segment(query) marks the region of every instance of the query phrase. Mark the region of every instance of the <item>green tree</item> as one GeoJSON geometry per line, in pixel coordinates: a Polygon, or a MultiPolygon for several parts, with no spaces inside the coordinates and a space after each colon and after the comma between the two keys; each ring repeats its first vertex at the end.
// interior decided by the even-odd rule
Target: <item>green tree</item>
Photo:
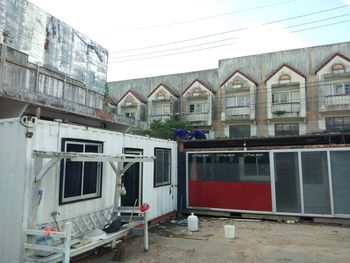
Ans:
{"type": "Polygon", "coordinates": [[[182,129],[189,130],[190,126],[188,122],[186,121],[176,120],[175,117],[172,117],[168,118],[163,122],[159,120],[155,120],[150,124],[150,128],[148,130],[144,131],[143,130],[143,135],[147,135],[151,137],[159,138],[164,139],[172,139],[173,135],[173,130],[176,129],[182,129]]]}

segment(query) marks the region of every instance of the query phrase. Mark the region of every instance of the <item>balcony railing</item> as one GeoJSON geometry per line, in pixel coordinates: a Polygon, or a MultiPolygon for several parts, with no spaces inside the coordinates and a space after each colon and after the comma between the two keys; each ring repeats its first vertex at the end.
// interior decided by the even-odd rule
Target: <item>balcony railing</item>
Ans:
{"type": "Polygon", "coordinates": [[[272,113],[276,114],[277,115],[285,113],[299,113],[300,111],[300,103],[298,102],[286,102],[288,103],[284,103],[272,104],[272,113]]]}
{"type": "Polygon", "coordinates": [[[185,121],[186,120],[190,122],[208,122],[210,121],[209,117],[210,117],[208,112],[195,112],[191,113],[188,113],[184,114],[185,121]]]}
{"type": "Polygon", "coordinates": [[[325,106],[327,107],[332,106],[345,105],[349,105],[350,103],[350,94],[342,95],[336,95],[326,96],[325,99],[325,106]]]}
{"type": "Polygon", "coordinates": [[[26,90],[44,94],[79,104],[99,109],[103,109],[103,105],[104,97],[96,92],[89,90],[81,83],[75,80],[68,78],[61,74],[43,68],[28,64],[28,65],[21,64],[7,60],[6,61],[2,61],[4,66],[2,74],[0,74],[0,82],[2,81],[8,84],[8,86],[15,90],[26,90]]]}
{"type": "Polygon", "coordinates": [[[240,106],[236,107],[226,108],[226,116],[235,116],[246,115],[250,115],[251,111],[251,110],[250,106],[240,106]]]}
{"type": "Polygon", "coordinates": [[[158,121],[163,121],[170,118],[170,114],[166,114],[168,115],[153,115],[149,116],[149,121],[157,120],[158,121]]]}

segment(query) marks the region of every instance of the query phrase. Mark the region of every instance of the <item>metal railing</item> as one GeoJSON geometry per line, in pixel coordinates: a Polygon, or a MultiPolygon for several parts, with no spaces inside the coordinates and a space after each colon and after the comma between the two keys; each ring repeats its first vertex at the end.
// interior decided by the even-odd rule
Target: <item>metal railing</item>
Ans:
{"type": "Polygon", "coordinates": [[[276,114],[279,113],[296,113],[300,112],[300,103],[298,102],[285,102],[287,103],[282,103],[272,104],[272,113],[276,114]]]}
{"type": "Polygon", "coordinates": [[[330,106],[345,105],[349,105],[350,103],[350,94],[346,94],[342,95],[335,95],[325,96],[325,104],[327,107],[330,106]]]}
{"type": "Polygon", "coordinates": [[[191,113],[185,113],[184,115],[184,119],[190,122],[199,122],[197,121],[209,122],[211,117],[209,114],[209,112],[193,112],[191,113]]]}
{"type": "Polygon", "coordinates": [[[250,106],[239,106],[235,107],[227,107],[226,110],[226,116],[230,116],[245,115],[250,115],[251,111],[251,110],[250,106]]]}

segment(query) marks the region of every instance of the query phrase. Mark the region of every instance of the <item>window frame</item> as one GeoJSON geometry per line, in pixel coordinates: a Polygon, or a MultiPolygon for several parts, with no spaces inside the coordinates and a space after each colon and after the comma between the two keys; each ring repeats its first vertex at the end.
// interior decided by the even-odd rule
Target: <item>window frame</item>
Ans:
{"type": "Polygon", "coordinates": [[[189,113],[206,113],[207,107],[207,102],[202,102],[200,103],[189,103],[188,108],[189,113]],[[192,108],[194,109],[191,109],[192,108]]]}
{"type": "Polygon", "coordinates": [[[346,95],[350,95],[350,82],[348,81],[344,82],[337,83],[339,82],[337,82],[324,84],[324,90],[325,96],[337,96],[346,95]],[[339,92],[338,93],[338,88],[341,91],[339,92]]]}
{"type": "MultiPolygon", "coordinates": [[[[170,148],[163,148],[158,147],[154,148],[154,155],[156,158],[154,161],[154,171],[153,182],[154,188],[159,187],[170,185],[171,185],[172,174],[172,170],[171,168],[172,164],[171,159],[172,161],[171,155],[172,157],[172,152],[170,148]],[[169,157],[168,170],[168,180],[160,182],[157,181],[157,151],[163,151],[163,157],[165,152],[168,152],[169,157]]],[[[164,163],[164,158],[163,161],[164,163]]]]}
{"type": "Polygon", "coordinates": [[[274,130],[275,136],[296,136],[300,135],[300,127],[299,123],[275,123],[274,126],[274,130]],[[292,134],[291,131],[293,131],[292,126],[293,125],[297,125],[298,129],[298,133],[296,134],[292,134]],[[275,128],[280,125],[282,126],[282,134],[276,134],[277,129],[275,128]],[[286,126],[289,126],[289,129],[285,129],[286,126]]]}
{"type": "Polygon", "coordinates": [[[350,131],[350,116],[334,116],[332,117],[326,117],[325,119],[325,123],[326,131],[329,132],[346,132],[350,131]],[[347,131],[344,126],[348,126],[349,128],[347,131]],[[341,130],[335,128],[337,127],[341,127],[341,130]],[[345,120],[346,120],[346,118],[349,122],[348,124],[345,120]],[[341,123],[339,122],[341,119],[341,123]]]}
{"type": "MultiPolygon", "coordinates": [[[[59,205],[63,205],[72,203],[85,201],[100,198],[102,197],[103,168],[103,162],[97,162],[97,170],[96,189],[96,193],[83,194],[84,188],[84,161],[77,163],[82,163],[83,168],[81,172],[82,177],[81,178],[81,187],[80,191],[81,191],[80,195],[71,197],[64,197],[65,189],[65,185],[66,167],[67,159],[62,159],[60,167],[60,173],[59,196],[59,205]]],[[[66,152],[68,144],[83,145],[83,149],[85,149],[85,146],[88,145],[98,146],[98,153],[103,153],[104,145],[102,141],[89,140],[70,138],[62,138],[62,142],[61,147],[62,152],[66,152]]]]}
{"type": "Polygon", "coordinates": [[[240,125],[230,125],[229,128],[229,138],[250,138],[251,136],[251,125],[249,124],[244,124],[240,125]],[[249,136],[231,136],[231,129],[233,129],[234,128],[241,128],[240,133],[241,134],[245,135],[245,128],[248,132],[249,130],[249,136]],[[230,127],[232,126],[233,128],[230,127]],[[243,130],[243,134],[242,132],[243,130]]]}
{"type": "Polygon", "coordinates": [[[245,107],[249,107],[251,106],[250,99],[251,101],[250,94],[241,94],[243,95],[227,96],[226,99],[226,108],[232,108],[245,107]],[[233,103],[228,106],[229,105],[229,101],[230,99],[233,103]]]}

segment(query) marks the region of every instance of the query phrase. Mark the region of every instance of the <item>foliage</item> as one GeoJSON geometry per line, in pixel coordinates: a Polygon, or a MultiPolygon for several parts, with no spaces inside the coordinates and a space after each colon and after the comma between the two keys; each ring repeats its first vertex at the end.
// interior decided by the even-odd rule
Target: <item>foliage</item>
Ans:
{"type": "Polygon", "coordinates": [[[148,130],[142,132],[142,135],[147,135],[151,137],[159,138],[164,139],[172,139],[173,135],[173,129],[182,129],[189,130],[190,126],[188,122],[179,120],[176,120],[175,117],[170,117],[164,121],[156,120],[152,121],[148,130]]]}

